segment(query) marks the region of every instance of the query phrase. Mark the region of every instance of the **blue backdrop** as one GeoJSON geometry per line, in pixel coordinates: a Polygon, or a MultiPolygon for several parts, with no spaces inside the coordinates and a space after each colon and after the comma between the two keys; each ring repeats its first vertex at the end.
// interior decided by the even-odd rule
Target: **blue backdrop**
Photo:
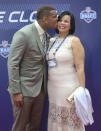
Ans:
{"type": "MultiPolygon", "coordinates": [[[[101,84],[101,68],[100,70],[101,64],[101,58],[100,60],[101,52],[100,53],[101,45],[100,43],[101,39],[101,35],[100,37],[101,31],[100,27],[101,25],[101,9],[100,7],[101,3],[99,0],[93,1],[95,0],[86,0],[88,1],[79,0],[73,1],[75,0],[47,0],[49,1],[43,0],[20,0],[22,1],[14,0],[0,0],[0,131],[11,131],[11,126],[13,121],[12,110],[10,99],[9,95],[6,89],[6,86],[8,82],[7,63],[7,59],[9,51],[9,49],[13,34],[19,29],[25,25],[34,22],[36,14],[37,9],[41,6],[44,5],[48,5],[52,6],[56,8],[58,15],[62,10],[67,10],[71,11],[74,15],[76,20],[76,30],[75,35],[76,35],[80,38],[82,43],[84,46],[86,54],[85,64],[86,80],[86,86],[89,90],[91,94],[94,110],[94,124],[91,126],[86,127],[86,131],[101,131],[101,123],[100,125],[101,117],[101,106],[100,102],[101,96],[101,88],[100,90],[101,84]]],[[[47,96],[46,96],[44,108],[41,125],[40,127],[40,131],[47,131],[47,126],[48,104],[48,100],[47,96]]],[[[54,31],[50,29],[49,33],[54,36],[54,31]]]]}

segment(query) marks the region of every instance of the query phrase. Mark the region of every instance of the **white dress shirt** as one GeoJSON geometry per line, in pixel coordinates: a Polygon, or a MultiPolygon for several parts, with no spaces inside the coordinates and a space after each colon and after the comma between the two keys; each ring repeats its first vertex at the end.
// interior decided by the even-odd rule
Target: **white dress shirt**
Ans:
{"type": "Polygon", "coordinates": [[[35,25],[38,31],[40,38],[40,39],[42,43],[44,32],[45,32],[42,28],[38,23],[36,19],[35,21],[35,25]]]}

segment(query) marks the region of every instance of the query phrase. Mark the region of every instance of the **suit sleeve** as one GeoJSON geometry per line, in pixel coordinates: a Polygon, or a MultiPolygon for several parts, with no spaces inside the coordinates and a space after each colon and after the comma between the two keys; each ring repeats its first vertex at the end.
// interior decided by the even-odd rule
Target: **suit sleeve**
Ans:
{"type": "Polygon", "coordinates": [[[9,84],[9,89],[7,89],[11,92],[10,93],[14,94],[23,92],[21,91],[20,80],[20,73],[19,75],[20,69],[20,64],[23,58],[24,53],[26,48],[26,41],[25,37],[26,38],[24,33],[19,31],[14,35],[10,48],[10,50],[8,58],[8,68],[9,84]]]}

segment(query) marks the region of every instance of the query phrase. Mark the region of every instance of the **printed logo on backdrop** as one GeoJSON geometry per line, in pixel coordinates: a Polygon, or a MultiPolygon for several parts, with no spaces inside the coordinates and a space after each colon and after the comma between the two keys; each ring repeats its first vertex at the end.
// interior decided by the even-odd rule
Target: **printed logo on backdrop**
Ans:
{"type": "Polygon", "coordinates": [[[4,39],[0,45],[0,55],[5,58],[7,58],[9,53],[10,48],[10,44],[7,43],[9,42],[5,40],[4,39]]]}
{"type": "MultiPolygon", "coordinates": [[[[30,24],[34,22],[36,18],[37,9],[41,6],[43,5],[41,4],[18,4],[12,3],[14,4],[1,4],[0,7],[0,29],[6,30],[17,29],[18,29],[26,25],[26,24],[30,24]]],[[[54,6],[52,7],[56,8],[57,12],[61,12],[63,10],[69,10],[70,6],[68,2],[66,3],[68,4],[62,4],[64,3],[58,4],[50,4],[50,6],[54,6]]]]}
{"type": "Polygon", "coordinates": [[[96,11],[92,10],[91,7],[86,7],[85,10],[81,11],[80,15],[80,19],[83,19],[85,22],[90,23],[95,19],[97,18],[97,16],[96,11]]]}

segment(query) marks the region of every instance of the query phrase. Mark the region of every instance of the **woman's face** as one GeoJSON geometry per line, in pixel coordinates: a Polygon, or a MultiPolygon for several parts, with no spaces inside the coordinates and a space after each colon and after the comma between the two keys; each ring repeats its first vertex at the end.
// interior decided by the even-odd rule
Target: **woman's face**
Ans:
{"type": "Polygon", "coordinates": [[[61,33],[65,34],[69,33],[70,27],[70,16],[69,15],[65,15],[60,19],[62,20],[58,21],[58,27],[59,33],[61,33]]]}

